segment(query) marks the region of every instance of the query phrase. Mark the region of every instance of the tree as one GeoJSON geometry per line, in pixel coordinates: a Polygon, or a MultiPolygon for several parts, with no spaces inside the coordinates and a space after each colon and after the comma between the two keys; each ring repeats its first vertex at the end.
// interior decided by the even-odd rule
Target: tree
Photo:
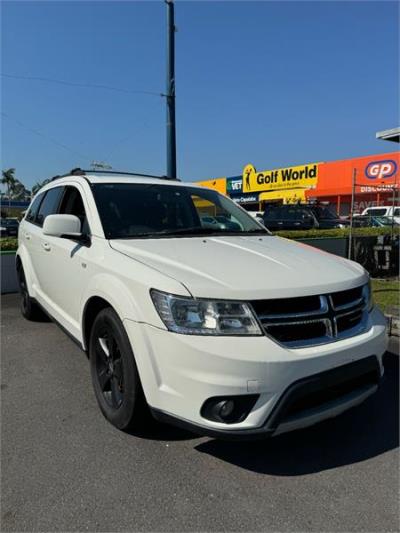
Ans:
{"type": "Polygon", "coordinates": [[[10,168],[6,170],[2,170],[2,175],[1,184],[6,186],[9,208],[10,210],[11,194],[12,189],[14,186],[16,181],[15,174],[15,168],[10,168]]]}
{"type": "Polygon", "coordinates": [[[52,180],[48,179],[46,179],[41,182],[37,182],[37,183],[33,185],[32,190],[32,195],[36,194],[37,191],[52,180]]]}
{"type": "Polygon", "coordinates": [[[6,186],[8,199],[10,200],[11,192],[14,185],[16,181],[15,174],[15,168],[10,168],[2,171],[2,175],[1,184],[6,186]]]}
{"type": "Polygon", "coordinates": [[[27,196],[28,198],[30,194],[30,193],[22,183],[17,179],[16,179],[11,189],[11,195],[14,200],[25,200],[27,196]]]}

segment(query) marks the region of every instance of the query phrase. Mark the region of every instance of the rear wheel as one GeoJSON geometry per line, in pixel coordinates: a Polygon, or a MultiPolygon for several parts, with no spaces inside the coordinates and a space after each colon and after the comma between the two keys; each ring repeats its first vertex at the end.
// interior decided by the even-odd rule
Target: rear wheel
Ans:
{"type": "Polygon", "coordinates": [[[106,308],[99,313],[95,320],[91,331],[89,349],[92,381],[97,401],[104,416],[116,427],[123,430],[133,428],[137,428],[142,424],[147,413],[147,408],[139,376],[131,346],[122,322],[112,308],[106,308]]]}
{"type": "Polygon", "coordinates": [[[41,320],[43,319],[44,314],[39,307],[33,300],[30,296],[28,291],[25,274],[22,265],[18,269],[18,277],[20,293],[20,307],[22,315],[28,320],[32,321],[41,320]]]}

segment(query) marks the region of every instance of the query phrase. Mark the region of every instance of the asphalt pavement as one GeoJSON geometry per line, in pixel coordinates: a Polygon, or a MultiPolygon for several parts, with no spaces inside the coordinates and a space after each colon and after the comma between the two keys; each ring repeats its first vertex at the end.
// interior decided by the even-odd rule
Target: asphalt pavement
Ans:
{"type": "Polygon", "coordinates": [[[385,380],[379,392],[360,406],[337,418],[307,429],[264,441],[248,443],[226,442],[196,436],[168,426],[154,423],[142,434],[123,433],[113,428],[99,412],[92,389],[88,361],[85,354],[52,322],[32,323],[20,317],[17,295],[2,296],[1,451],[1,531],[346,531],[399,531],[399,436],[398,355],[385,355],[385,380]]]}

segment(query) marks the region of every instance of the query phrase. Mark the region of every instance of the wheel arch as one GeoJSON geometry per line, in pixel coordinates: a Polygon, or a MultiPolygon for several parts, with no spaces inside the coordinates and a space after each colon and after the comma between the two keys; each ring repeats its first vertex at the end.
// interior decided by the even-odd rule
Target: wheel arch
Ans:
{"type": "Polygon", "coordinates": [[[33,279],[34,275],[32,271],[32,264],[30,259],[29,254],[25,248],[20,246],[17,251],[15,258],[15,267],[18,275],[21,269],[23,269],[28,292],[31,297],[34,297],[33,279]]]}
{"type": "Polygon", "coordinates": [[[130,287],[116,276],[109,273],[102,272],[92,277],[88,286],[81,300],[81,313],[79,321],[81,326],[82,340],[83,347],[87,351],[88,347],[90,326],[92,325],[93,313],[97,313],[103,308],[107,306],[112,308],[116,313],[122,322],[125,319],[140,320],[141,314],[137,299],[133,297],[132,292],[130,287]]]}
{"type": "Polygon", "coordinates": [[[106,308],[110,308],[114,310],[119,317],[118,312],[110,302],[110,301],[106,299],[101,296],[91,296],[86,302],[83,310],[82,317],[82,342],[83,348],[87,353],[89,349],[90,334],[92,327],[96,318],[101,311],[106,308]]]}

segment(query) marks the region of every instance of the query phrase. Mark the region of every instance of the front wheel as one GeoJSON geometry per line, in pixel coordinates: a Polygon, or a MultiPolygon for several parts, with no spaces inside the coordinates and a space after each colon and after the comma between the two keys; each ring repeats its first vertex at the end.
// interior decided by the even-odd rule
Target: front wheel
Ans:
{"type": "Polygon", "coordinates": [[[131,346],[122,322],[112,308],[106,308],[101,311],[96,318],[91,331],[89,349],[91,373],[94,390],[98,404],[103,414],[109,422],[119,429],[124,430],[138,427],[143,422],[146,412],[146,404],[139,376],[131,346]]]}

